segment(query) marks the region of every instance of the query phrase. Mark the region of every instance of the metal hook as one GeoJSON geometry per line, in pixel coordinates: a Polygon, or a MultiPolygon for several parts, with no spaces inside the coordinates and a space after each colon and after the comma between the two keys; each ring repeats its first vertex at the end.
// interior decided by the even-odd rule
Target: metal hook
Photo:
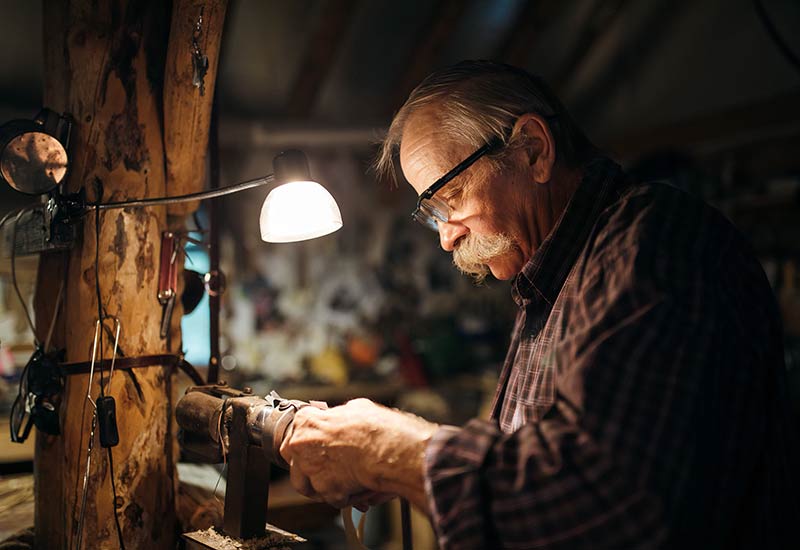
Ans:
{"type": "Polygon", "coordinates": [[[80,550],[82,544],[83,530],[85,515],[88,490],[88,481],[91,468],[91,458],[97,422],[97,405],[91,396],[91,392],[94,370],[100,336],[101,324],[101,319],[96,320],[95,334],[92,349],[92,354],[87,391],[87,399],[93,406],[91,425],[87,449],[86,463],[83,478],[81,505],[78,524],[77,541],[77,549],[80,550]]]}
{"type": "Polygon", "coordinates": [[[110,370],[109,377],[106,387],[106,394],[109,391],[114,371],[115,362],[117,354],[119,338],[121,327],[121,323],[117,317],[113,317],[116,326],[114,342],[112,358],[110,370]]]}
{"type": "Polygon", "coordinates": [[[99,340],[101,322],[99,318],[96,323],[96,327],[92,350],[92,355],[91,359],[89,377],[87,391],[87,399],[96,410],[96,404],[91,396],[91,392],[94,370],[99,340]]]}

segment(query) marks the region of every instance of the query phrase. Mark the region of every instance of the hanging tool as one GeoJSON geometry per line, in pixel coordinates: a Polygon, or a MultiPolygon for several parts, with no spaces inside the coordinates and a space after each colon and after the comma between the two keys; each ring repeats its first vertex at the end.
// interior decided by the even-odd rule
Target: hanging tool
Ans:
{"type": "Polygon", "coordinates": [[[158,285],[158,299],[163,308],[160,332],[160,338],[166,338],[169,332],[171,321],[176,299],[177,277],[178,268],[177,263],[179,244],[177,236],[171,231],[162,232],[159,276],[158,285]]]}

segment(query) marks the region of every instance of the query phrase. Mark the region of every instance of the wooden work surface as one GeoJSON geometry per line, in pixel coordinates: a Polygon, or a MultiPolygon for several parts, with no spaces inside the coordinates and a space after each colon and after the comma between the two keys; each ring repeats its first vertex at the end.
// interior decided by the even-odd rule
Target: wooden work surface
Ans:
{"type": "MultiPolygon", "coordinates": [[[[337,514],[337,510],[325,504],[313,501],[299,494],[291,486],[287,478],[271,483],[268,511],[269,522],[294,532],[317,528],[332,521],[337,514]]],[[[33,525],[34,505],[33,478],[32,474],[0,477],[0,543],[20,531],[33,525]]],[[[222,499],[216,500],[207,493],[201,497],[194,492],[190,513],[196,512],[202,501],[217,509],[204,517],[213,520],[217,514],[221,514],[222,499]]],[[[182,489],[181,494],[186,494],[182,489]]]]}
{"type": "Polygon", "coordinates": [[[3,415],[0,419],[0,463],[8,463],[28,461],[32,461],[34,456],[35,428],[31,431],[29,438],[23,444],[11,442],[9,434],[10,434],[9,421],[7,415],[3,415]]]}
{"type": "Polygon", "coordinates": [[[33,476],[29,474],[0,477],[0,542],[4,541],[13,535],[33,525],[34,507],[33,476]]]}

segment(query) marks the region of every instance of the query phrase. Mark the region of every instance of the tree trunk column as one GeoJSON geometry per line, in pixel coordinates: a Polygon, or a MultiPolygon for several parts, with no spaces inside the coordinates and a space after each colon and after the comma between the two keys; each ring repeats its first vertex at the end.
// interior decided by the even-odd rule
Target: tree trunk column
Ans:
{"type": "MultiPolygon", "coordinates": [[[[46,0],[44,8],[45,72],[45,105],[75,117],[68,189],[74,191],[84,186],[93,200],[95,187],[102,185],[104,202],[165,194],[164,151],[160,104],[170,14],[161,1],[99,2],[88,0],[46,0]]],[[[175,548],[175,473],[170,418],[172,407],[167,371],[157,366],[115,373],[107,392],[116,399],[120,444],[112,449],[118,499],[114,503],[107,453],[95,438],[82,537],[84,548],[119,548],[114,513],[116,508],[127,548],[170,549],[175,548]]],[[[167,225],[164,207],[104,211],[100,214],[99,269],[95,266],[96,238],[94,212],[87,214],[77,244],[70,257],[61,329],[54,342],[67,349],[67,361],[89,360],[97,315],[95,282],[99,279],[103,310],[121,321],[120,347],[128,357],[162,353],[166,342],[159,337],[161,308],[156,298],[160,233],[167,225]]],[[[36,547],[44,549],[75,548],[92,407],[86,403],[88,375],[69,375],[60,408],[61,436],[37,435],[35,464],[36,496],[36,547]]],[[[40,272],[37,309],[37,325],[46,327],[51,309],[44,303],[57,282],[52,273],[40,272]]],[[[107,336],[104,341],[104,357],[111,356],[112,343],[107,336]]],[[[98,396],[100,375],[95,373],[92,395],[98,396]]],[[[54,263],[44,258],[43,269],[54,263]]]]}

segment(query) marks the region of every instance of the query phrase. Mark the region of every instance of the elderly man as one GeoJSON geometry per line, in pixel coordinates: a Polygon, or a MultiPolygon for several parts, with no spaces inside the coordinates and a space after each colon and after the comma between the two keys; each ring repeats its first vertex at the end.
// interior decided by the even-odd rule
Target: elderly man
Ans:
{"type": "Polygon", "coordinates": [[[479,279],[489,274],[512,283],[512,296],[519,309],[490,420],[472,420],[463,427],[441,426],[361,399],[325,411],[307,407],[300,410],[280,452],[291,465],[291,481],[300,492],[338,506],[371,504],[393,495],[403,496],[429,515],[443,548],[783,548],[799,515],[791,426],[785,392],[781,325],[771,290],[758,262],[735,229],[718,213],[695,198],[664,184],[632,182],[616,164],[599,154],[541,80],[513,67],[487,62],[465,62],[431,75],[415,89],[392,123],[377,166],[388,170],[397,149],[404,175],[420,197],[413,218],[434,229],[459,269],[479,279]]]}

